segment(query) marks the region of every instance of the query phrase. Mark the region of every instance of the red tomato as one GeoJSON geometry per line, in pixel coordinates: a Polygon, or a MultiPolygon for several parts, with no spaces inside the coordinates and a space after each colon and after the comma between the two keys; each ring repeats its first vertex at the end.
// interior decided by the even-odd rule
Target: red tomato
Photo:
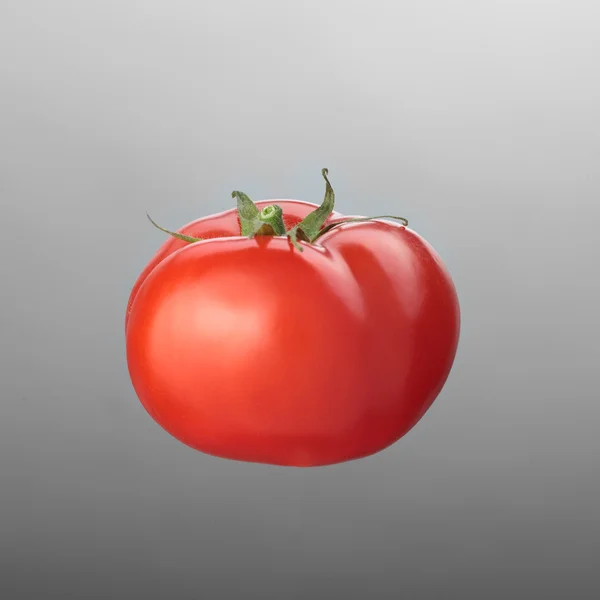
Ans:
{"type": "MultiPolygon", "coordinates": [[[[452,279],[433,248],[415,232],[399,224],[379,221],[355,222],[338,226],[312,243],[300,242],[305,251],[299,253],[285,236],[242,237],[235,209],[188,224],[178,232],[206,239],[192,244],[170,237],[140,276],[131,293],[126,322],[127,359],[133,386],[145,409],[167,431],[186,445],[208,454],[236,460],[292,466],[320,466],[369,456],[393,444],[416,424],[432,404],[448,377],[457,349],[460,321],[458,300],[452,279]]],[[[295,225],[317,206],[297,201],[279,201],[287,226],[295,225]]],[[[334,212],[328,222],[341,218],[334,212]]]]}

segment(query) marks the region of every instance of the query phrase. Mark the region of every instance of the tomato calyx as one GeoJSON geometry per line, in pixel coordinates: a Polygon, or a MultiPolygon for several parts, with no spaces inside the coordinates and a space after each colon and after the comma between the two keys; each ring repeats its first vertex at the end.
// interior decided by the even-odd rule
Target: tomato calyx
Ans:
{"type": "MultiPolygon", "coordinates": [[[[237,198],[237,209],[241,230],[241,236],[252,238],[263,235],[278,236],[287,236],[292,244],[298,251],[303,252],[303,248],[299,241],[313,243],[326,233],[339,226],[350,223],[371,221],[377,219],[389,219],[399,221],[406,227],[408,223],[407,218],[390,215],[386,215],[371,217],[351,217],[339,219],[332,223],[324,225],[334,210],[335,194],[328,178],[328,168],[322,168],[322,175],[326,183],[325,197],[320,206],[310,213],[301,221],[289,230],[285,228],[282,208],[275,204],[264,207],[261,211],[245,193],[238,191],[232,191],[232,198],[237,198]]],[[[203,238],[189,236],[168,230],[160,226],[147,214],[148,218],[152,224],[160,230],[178,239],[191,243],[202,241],[203,238]]]]}

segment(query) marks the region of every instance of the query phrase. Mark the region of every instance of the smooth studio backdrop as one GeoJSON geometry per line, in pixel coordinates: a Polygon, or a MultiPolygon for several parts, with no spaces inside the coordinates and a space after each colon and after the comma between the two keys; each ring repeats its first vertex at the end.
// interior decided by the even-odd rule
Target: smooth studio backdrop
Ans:
{"type": "Polygon", "coordinates": [[[599,238],[600,152],[600,7],[593,0],[537,0],[267,1],[1,0],[0,5],[0,366],[0,595],[5,600],[258,598],[263,599],[345,598],[578,599],[598,597],[597,560],[600,550],[599,238]],[[166,435],[145,413],[130,384],[124,356],[123,319],[130,287],[164,237],[146,221],[146,210],[168,229],[233,206],[230,191],[240,188],[256,200],[283,197],[319,202],[324,196],[320,168],[329,167],[339,210],[348,214],[400,214],[439,251],[453,275],[462,305],[463,331],[454,369],[441,395],[417,427],[389,450],[361,461],[315,470],[287,469],[230,462],[199,454],[166,435]]]}

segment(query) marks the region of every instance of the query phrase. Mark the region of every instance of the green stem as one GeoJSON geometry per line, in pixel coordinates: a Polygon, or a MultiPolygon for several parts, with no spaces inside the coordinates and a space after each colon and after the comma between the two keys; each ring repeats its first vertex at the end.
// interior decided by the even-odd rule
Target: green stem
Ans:
{"type": "Polygon", "coordinates": [[[256,234],[258,235],[269,235],[284,236],[286,233],[283,217],[283,212],[280,206],[276,205],[269,205],[262,209],[259,214],[259,219],[263,224],[256,234]]]}
{"type": "Polygon", "coordinates": [[[237,206],[241,229],[241,235],[251,238],[257,235],[285,235],[285,228],[282,209],[277,205],[270,205],[259,211],[255,204],[244,192],[234,191],[231,196],[237,199],[237,206]]]}

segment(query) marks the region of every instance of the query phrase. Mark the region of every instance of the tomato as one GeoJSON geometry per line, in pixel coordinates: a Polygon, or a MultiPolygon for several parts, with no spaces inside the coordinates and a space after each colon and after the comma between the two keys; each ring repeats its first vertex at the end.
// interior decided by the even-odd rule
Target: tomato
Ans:
{"type": "MultiPolygon", "coordinates": [[[[188,446],[211,455],[235,460],[290,466],[321,466],[360,458],[379,452],[401,438],[421,419],[440,392],[451,370],[459,338],[460,319],[458,298],[450,275],[432,246],[405,225],[375,220],[343,223],[343,216],[330,211],[322,225],[338,223],[312,242],[305,240],[292,244],[286,235],[240,236],[239,211],[232,210],[195,221],[179,230],[179,234],[204,238],[192,243],[171,237],[142,272],[131,293],[126,319],[127,362],[134,389],[147,412],[170,434],[188,446]]],[[[317,205],[296,201],[279,201],[287,228],[295,226],[317,209],[317,205]]],[[[272,203],[256,203],[259,210],[272,203]]]]}

